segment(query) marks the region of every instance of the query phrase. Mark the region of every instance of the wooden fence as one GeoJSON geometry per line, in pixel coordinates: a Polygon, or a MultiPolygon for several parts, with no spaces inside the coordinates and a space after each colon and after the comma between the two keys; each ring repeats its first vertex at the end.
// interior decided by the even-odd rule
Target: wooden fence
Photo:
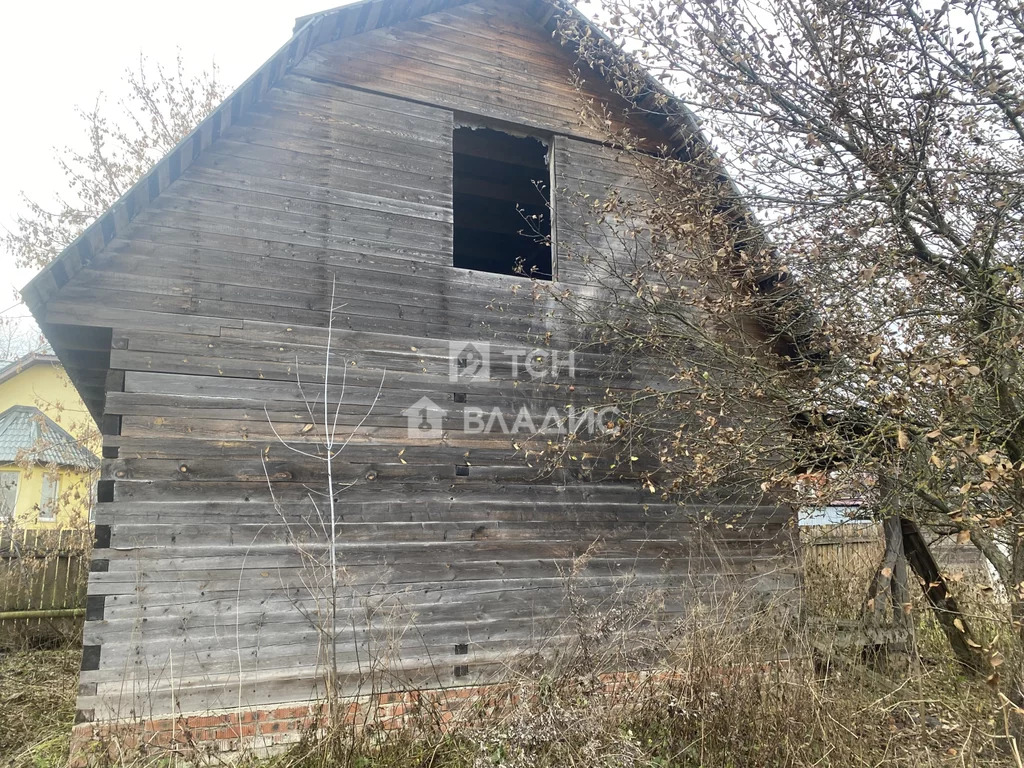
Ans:
{"type": "Polygon", "coordinates": [[[91,532],[87,529],[49,530],[0,529],[0,648],[6,648],[60,644],[76,638],[81,628],[85,612],[90,550],[92,542],[91,532]]]}
{"type": "MultiPolygon", "coordinates": [[[[814,614],[852,620],[858,616],[867,594],[868,585],[881,562],[884,550],[884,538],[881,522],[851,521],[840,524],[801,527],[805,597],[809,611],[814,614]]],[[[974,584],[993,586],[989,570],[982,555],[971,543],[959,543],[955,535],[934,533],[926,530],[924,534],[929,548],[946,578],[955,584],[966,578],[974,584]]],[[[913,589],[917,590],[916,581],[912,581],[913,589]]]]}
{"type": "Polygon", "coordinates": [[[822,617],[852,620],[859,617],[870,581],[881,560],[884,549],[884,540],[880,523],[850,522],[836,525],[803,526],[800,531],[803,555],[804,597],[810,614],[822,617]]]}

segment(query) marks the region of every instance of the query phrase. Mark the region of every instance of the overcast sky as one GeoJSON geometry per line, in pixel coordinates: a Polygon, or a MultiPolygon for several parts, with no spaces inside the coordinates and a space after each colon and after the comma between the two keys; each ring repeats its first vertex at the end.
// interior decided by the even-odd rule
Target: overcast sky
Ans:
{"type": "MultiPolygon", "coordinates": [[[[0,5],[0,72],[4,73],[4,97],[0,123],[0,142],[3,148],[0,175],[0,226],[9,227],[21,206],[19,194],[22,190],[42,201],[61,191],[63,179],[54,162],[54,147],[81,145],[82,128],[74,107],[91,105],[101,90],[114,100],[122,93],[122,72],[138,60],[140,51],[153,61],[172,65],[179,46],[188,67],[199,72],[215,60],[220,68],[222,80],[232,88],[244,80],[289,39],[296,17],[346,3],[342,0],[179,0],[169,4],[122,0],[34,1],[16,0],[0,5]]],[[[12,255],[0,252],[0,312],[25,315],[25,308],[7,309],[17,301],[14,292],[29,280],[33,272],[15,269],[12,255]]]]}

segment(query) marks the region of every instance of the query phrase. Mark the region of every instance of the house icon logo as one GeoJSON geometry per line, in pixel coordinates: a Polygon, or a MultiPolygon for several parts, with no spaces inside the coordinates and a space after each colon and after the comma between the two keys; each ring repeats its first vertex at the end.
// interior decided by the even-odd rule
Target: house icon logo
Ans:
{"type": "Polygon", "coordinates": [[[450,342],[449,351],[450,381],[455,382],[469,381],[480,379],[490,379],[490,346],[486,343],[462,342],[450,342]]]}
{"type": "Polygon", "coordinates": [[[447,412],[426,396],[401,413],[407,418],[408,434],[410,438],[429,439],[439,439],[444,435],[443,420],[447,412]]]}

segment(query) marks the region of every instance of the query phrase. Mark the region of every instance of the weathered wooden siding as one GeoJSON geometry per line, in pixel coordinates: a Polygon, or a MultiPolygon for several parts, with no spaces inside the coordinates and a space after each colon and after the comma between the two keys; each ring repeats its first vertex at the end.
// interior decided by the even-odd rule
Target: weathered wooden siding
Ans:
{"type": "MultiPolygon", "coordinates": [[[[523,279],[458,271],[452,265],[451,134],[457,111],[580,136],[568,98],[566,59],[540,29],[485,2],[320,48],[218,139],[44,309],[44,322],[111,328],[103,490],[90,596],[104,596],[102,618],[87,622],[80,709],[96,719],[156,717],[215,709],[250,709],[309,699],[317,685],[318,634],[305,613],[317,610],[302,547],[323,551],[307,489],[324,480],[319,466],[281,448],[273,434],[308,441],[308,417],[295,377],[313,381],[322,369],[331,292],[340,308],[333,349],[332,399],[344,394],[339,424],[353,438],[339,462],[341,522],[337,529],[343,578],[340,661],[347,690],[355,691],[373,662],[390,663],[389,686],[469,684],[501,670],[509,654],[568,632],[563,574],[576,556],[593,549],[578,588],[601,604],[628,579],[629,589],[666,588],[665,616],[684,613],[692,596],[733,573],[769,592],[789,584],[770,559],[786,548],[786,511],[736,508],[754,523],[740,536],[701,522],[703,507],[662,502],[627,476],[574,466],[547,477],[528,465],[514,437],[463,433],[464,408],[545,410],[603,401],[607,390],[640,386],[628,372],[609,372],[582,352],[574,385],[515,381],[508,365],[495,365],[490,380],[451,382],[448,341],[473,341],[526,349],[542,344],[566,354],[578,341],[572,325],[548,294],[523,279]],[[446,410],[444,439],[410,438],[404,411],[426,395],[446,410]]],[[[583,141],[559,139],[555,162],[567,183],[599,176],[607,152],[583,141]]]]}
{"type": "Polygon", "coordinates": [[[613,148],[559,135],[554,142],[554,160],[557,178],[555,214],[555,237],[559,251],[558,280],[582,287],[600,288],[606,293],[621,289],[628,290],[630,273],[645,266],[650,253],[645,246],[642,223],[618,220],[619,213],[604,214],[603,205],[612,194],[620,195],[627,211],[631,204],[650,205],[655,197],[646,180],[639,178],[634,157],[613,148]]]}
{"type": "Polygon", "coordinates": [[[582,97],[607,105],[610,127],[595,126],[592,119],[580,119],[584,103],[570,80],[575,62],[522,8],[497,0],[484,0],[321,46],[304,59],[296,71],[317,79],[365,88],[420,102],[444,106],[461,113],[506,121],[517,125],[600,141],[608,139],[608,131],[631,126],[634,131],[647,136],[646,126],[630,118],[636,112],[592,75],[585,84],[582,97]]]}

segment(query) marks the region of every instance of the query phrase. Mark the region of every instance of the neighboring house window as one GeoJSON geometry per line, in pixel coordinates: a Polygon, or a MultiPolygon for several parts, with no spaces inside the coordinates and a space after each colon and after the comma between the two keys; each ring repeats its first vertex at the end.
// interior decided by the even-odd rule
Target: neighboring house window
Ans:
{"type": "Polygon", "coordinates": [[[0,522],[12,522],[14,518],[18,495],[20,476],[20,471],[0,471],[0,522]]]}
{"type": "Polygon", "coordinates": [[[51,522],[56,520],[57,509],[59,498],[59,478],[57,474],[53,473],[48,473],[43,476],[42,483],[42,488],[39,505],[39,514],[38,519],[42,522],[51,522]]]}
{"type": "Polygon", "coordinates": [[[520,138],[494,129],[459,127],[454,130],[453,141],[454,267],[550,280],[553,273],[550,211],[547,200],[550,183],[549,155],[547,146],[538,138],[520,138]]]}

